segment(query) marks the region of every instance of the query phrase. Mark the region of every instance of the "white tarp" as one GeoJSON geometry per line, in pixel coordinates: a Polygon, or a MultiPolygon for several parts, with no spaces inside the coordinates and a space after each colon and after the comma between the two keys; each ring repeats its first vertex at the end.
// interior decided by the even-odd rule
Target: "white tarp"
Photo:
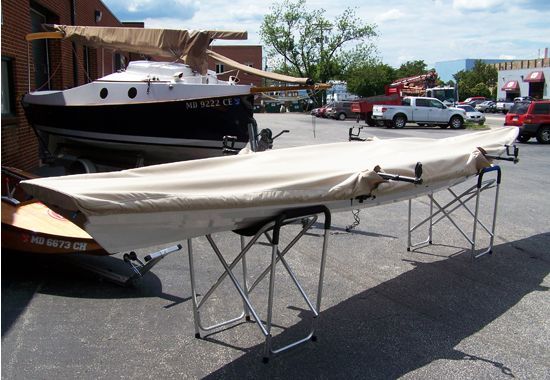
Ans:
{"type": "MultiPolygon", "coordinates": [[[[432,183],[474,175],[491,164],[477,148],[482,147],[488,154],[501,154],[507,146],[514,142],[518,132],[517,128],[502,128],[441,139],[409,138],[326,144],[274,150],[258,153],[205,159],[152,166],[116,172],[44,178],[20,182],[25,191],[47,204],[72,212],[79,211],[87,222],[114,215],[125,215],[135,223],[139,214],[149,215],[180,212],[258,208],[282,205],[323,204],[335,201],[348,200],[359,196],[398,193],[411,186],[427,186],[432,183]],[[423,164],[423,185],[384,181],[373,169],[378,166],[387,173],[414,177],[414,169],[417,161],[423,164]]],[[[85,229],[104,246],[106,237],[95,236],[93,228],[85,229]]],[[[122,244],[105,247],[110,251],[127,246],[122,244]]]]}

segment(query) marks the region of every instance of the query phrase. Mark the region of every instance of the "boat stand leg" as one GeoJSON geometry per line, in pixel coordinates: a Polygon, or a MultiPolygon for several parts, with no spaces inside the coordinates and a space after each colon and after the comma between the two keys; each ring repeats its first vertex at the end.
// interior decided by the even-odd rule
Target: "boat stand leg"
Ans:
{"type": "Polygon", "coordinates": [[[307,341],[316,339],[314,335],[315,327],[315,321],[318,316],[321,305],[326,258],[330,225],[330,213],[326,207],[307,208],[308,211],[314,210],[315,214],[302,214],[293,209],[289,216],[283,213],[276,221],[269,222],[260,228],[247,244],[241,238],[241,251],[230,264],[225,260],[221,252],[210,235],[205,235],[224,269],[224,272],[199,302],[196,291],[195,270],[193,263],[193,252],[190,239],[188,240],[191,280],[193,307],[196,337],[200,337],[201,332],[211,330],[236,321],[240,319],[245,315],[251,315],[265,339],[263,361],[268,363],[270,356],[287,350],[307,341]],[[276,265],[280,261],[288,273],[313,314],[310,331],[307,336],[278,349],[274,349],[272,344],[273,306],[275,297],[276,265]],[[318,286],[317,301],[315,307],[309,299],[286,260],[284,256],[311,227],[317,219],[317,213],[325,212],[325,231],[324,235],[318,286]],[[209,327],[203,327],[200,318],[200,308],[219,285],[228,276],[242,299],[245,310],[241,316],[209,327]],[[238,262],[244,259],[246,254],[259,237],[265,234],[271,247],[271,260],[269,265],[258,277],[249,288],[247,284],[246,263],[243,267],[243,286],[239,283],[233,271],[238,262]],[[250,301],[250,293],[269,273],[269,286],[267,304],[267,317],[264,323],[250,301]],[[279,248],[280,229],[290,221],[299,220],[298,216],[311,216],[310,220],[281,252],[279,248]],[[273,230],[273,237],[268,235],[268,230],[273,230]]]}
{"type": "MultiPolygon", "coordinates": [[[[243,289],[245,293],[245,294],[248,298],[249,293],[247,281],[248,276],[247,269],[246,255],[244,255],[242,259],[243,282],[243,289]]],[[[245,313],[245,319],[250,322],[251,318],[250,315],[250,311],[247,306],[245,302],[243,300],[243,309],[245,313]]],[[[241,251],[243,251],[246,245],[245,238],[244,236],[240,236],[240,239],[241,251]]]]}
{"type": "Polygon", "coordinates": [[[195,333],[195,338],[201,338],[201,333],[199,323],[200,319],[197,298],[195,277],[194,264],[193,258],[192,239],[187,239],[188,249],[189,268],[190,272],[190,277],[192,296],[192,301],[194,321],[195,333]]]}
{"type": "MultiPolygon", "coordinates": [[[[477,218],[477,211],[478,203],[476,203],[476,226],[478,221],[480,224],[487,232],[490,238],[488,247],[483,251],[475,255],[475,244],[472,250],[472,255],[473,259],[479,258],[487,254],[492,254],[493,250],[494,240],[496,228],[496,223],[498,206],[499,194],[501,178],[501,172],[500,167],[495,166],[484,171],[479,175],[481,176],[489,171],[497,171],[497,176],[495,188],[495,192],[493,210],[492,223],[490,233],[487,229],[477,218]]],[[[480,193],[482,190],[481,183],[481,178],[478,182],[478,187],[480,193]]],[[[475,237],[474,240],[475,243],[475,237]]]]}
{"type": "Polygon", "coordinates": [[[411,228],[412,207],[410,199],[408,212],[409,216],[408,225],[408,233],[407,250],[409,251],[413,247],[432,243],[433,226],[442,220],[447,219],[469,243],[471,257],[475,259],[487,254],[491,254],[494,242],[501,175],[500,167],[496,166],[492,166],[481,171],[478,176],[477,184],[457,195],[450,187],[448,190],[453,197],[452,201],[442,205],[435,199],[433,194],[428,195],[430,199],[430,216],[411,228]],[[492,224],[490,230],[480,219],[480,207],[481,194],[486,190],[493,188],[495,187],[495,191],[492,220],[492,224]],[[465,232],[452,217],[451,214],[459,208],[465,210],[471,215],[473,222],[471,235],[465,232]],[[414,244],[411,241],[411,235],[414,230],[426,223],[429,223],[429,238],[425,241],[414,244]],[[480,253],[476,254],[476,241],[478,233],[478,224],[483,228],[488,235],[490,240],[487,249],[480,253]],[[497,171],[497,178],[489,180],[483,181],[483,176],[487,173],[493,171],[497,171]],[[475,206],[473,212],[466,203],[473,199],[475,200],[475,206]],[[437,212],[433,212],[433,205],[437,206],[437,212]],[[434,219],[438,214],[443,214],[435,220],[434,219]]]}
{"type": "MultiPolygon", "coordinates": [[[[323,288],[323,284],[328,243],[328,239],[331,221],[330,211],[326,207],[323,211],[325,215],[324,233],[318,284],[316,307],[312,304],[300,283],[290,267],[284,258],[284,254],[289,249],[288,245],[282,253],[278,250],[279,234],[280,225],[275,227],[273,237],[273,239],[269,239],[273,246],[270,283],[270,296],[268,302],[268,332],[270,333],[266,338],[265,348],[263,361],[268,362],[270,355],[275,355],[293,348],[306,342],[311,340],[316,342],[317,338],[314,334],[316,326],[316,321],[320,311],[323,288]],[[272,348],[271,322],[273,299],[273,293],[276,258],[275,252],[307,304],[313,316],[308,334],[304,337],[277,349],[272,348]]],[[[301,233],[295,239],[297,240],[310,229],[316,218],[303,226],[301,233]]],[[[295,241],[293,240],[289,245],[294,245],[295,241]]]]}
{"type": "Polygon", "coordinates": [[[263,361],[267,362],[271,353],[271,344],[272,334],[271,336],[272,318],[273,300],[274,294],[275,274],[276,264],[276,260],[278,248],[278,243],[274,243],[272,246],[271,262],[270,267],[269,288],[268,295],[267,314],[266,327],[267,333],[265,341],[265,345],[263,361]]]}
{"type": "Polygon", "coordinates": [[[407,247],[407,251],[412,251],[410,250],[422,246],[431,245],[433,242],[433,224],[434,226],[433,217],[434,217],[433,208],[434,202],[433,193],[427,195],[430,201],[429,212],[429,216],[421,222],[413,227],[411,227],[412,211],[412,199],[408,199],[408,232],[407,247]],[[412,234],[417,228],[426,223],[428,223],[428,237],[424,240],[416,243],[412,243],[412,234]]]}
{"type": "MultiPolygon", "coordinates": [[[[255,237],[245,246],[231,264],[227,264],[225,260],[222,261],[225,271],[211,287],[202,297],[199,303],[198,299],[198,295],[196,291],[195,270],[193,260],[193,252],[190,238],[188,241],[189,253],[189,262],[193,302],[193,306],[195,329],[195,337],[200,338],[203,331],[207,332],[229,324],[235,323],[245,317],[249,320],[250,311],[249,306],[243,298],[243,309],[240,315],[210,326],[205,326],[202,321],[200,310],[201,308],[227,276],[233,276],[232,269],[242,260],[244,260],[245,256],[248,251],[259,237],[255,237]]],[[[221,253],[210,235],[205,235],[215,253],[217,254],[219,259],[222,258],[221,253]]],[[[244,285],[245,287],[241,289],[248,300],[248,290],[246,287],[246,263],[243,261],[243,274],[245,277],[244,285]]],[[[241,240],[241,244],[244,244],[244,240],[241,240]]]]}

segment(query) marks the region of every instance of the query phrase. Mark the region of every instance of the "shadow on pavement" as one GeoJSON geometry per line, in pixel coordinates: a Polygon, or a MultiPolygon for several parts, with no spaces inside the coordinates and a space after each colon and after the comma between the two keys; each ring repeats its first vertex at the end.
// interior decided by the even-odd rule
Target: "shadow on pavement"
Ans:
{"type": "Polygon", "coordinates": [[[131,268],[118,257],[109,256],[61,255],[44,255],[2,250],[1,331],[2,337],[6,334],[18,318],[24,311],[36,292],[64,297],[99,299],[115,299],[157,297],[174,302],[169,307],[191,299],[178,297],[163,292],[161,280],[151,271],[136,282],[135,286],[124,287],[108,281],[96,274],[77,266],[78,261],[95,264],[126,276],[132,276],[131,268]]]}
{"type": "MultiPolygon", "coordinates": [[[[209,375],[208,379],[237,377],[258,378],[396,378],[440,359],[484,362],[492,365],[503,378],[518,377],[507,364],[490,360],[491,352],[486,358],[454,349],[463,340],[481,330],[505,313],[531,292],[548,291],[541,283],[550,272],[550,255],[547,247],[550,243],[550,232],[525,239],[495,246],[495,255],[471,262],[469,254],[464,253],[433,262],[413,262],[414,269],[373,287],[321,312],[317,329],[318,342],[311,342],[274,358],[267,365],[262,363],[263,343],[249,349],[239,358],[209,375]]],[[[273,340],[276,346],[279,338],[287,342],[305,331],[304,321],[309,320],[304,313],[302,322],[288,328],[273,340]]]]}

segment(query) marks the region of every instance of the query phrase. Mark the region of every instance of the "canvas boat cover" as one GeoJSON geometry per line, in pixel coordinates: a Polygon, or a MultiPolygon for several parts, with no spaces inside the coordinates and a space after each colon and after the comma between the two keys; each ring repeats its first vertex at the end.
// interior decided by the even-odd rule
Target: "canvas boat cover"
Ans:
{"type": "Polygon", "coordinates": [[[262,207],[277,205],[323,204],[337,200],[346,200],[361,196],[400,191],[405,187],[419,185],[383,180],[374,169],[379,166],[386,173],[414,176],[414,169],[417,162],[423,163],[423,184],[474,175],[491,163],[477,147],[483,148],[487,154],[501,155],[507,146],[514,142],[518,132],[517,128],[502,128],[442,139],[408,138],[325,144],[273,150],[264,152],[172,163],[114,172],[43,178],[24,181],[20,184],[26,192],[47,204],[72,212],[77,211],[88,217],[102,215],[168,212],[194,210],[215,210],[235,208],[262,207]]]}
{"type": "Polygon", "coordinates": [[[213,39],[240,40],[247,40],[247,32],[241,31],[180,30],[116,27],[105,27],[54,25],[47,24],[43,26],[49,31],[60,32],[65,38],[81,44],[93,47],[106,47],[118,50],[172,58],[179,58],[193,69],[204,75],[208,70],[207,49],[213,39]]]}

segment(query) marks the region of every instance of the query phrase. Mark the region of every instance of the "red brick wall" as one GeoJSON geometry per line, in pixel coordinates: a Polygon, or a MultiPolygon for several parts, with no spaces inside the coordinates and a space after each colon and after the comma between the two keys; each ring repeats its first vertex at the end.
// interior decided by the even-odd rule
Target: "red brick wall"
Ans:
{"type": "MultiPolygon", "coordinates": [[[[39,166],[38,141],[32,129],[27,122],[20,104],[20,99],[28,91],[29,78],[31,84],[31,90],[34,90],[34,81],[32,55],[31,50],[31,62],[30,79],[28,75],[27,54],[28,45],[25,39],[25,35],[31,32],[30,9],[31,5],[42,11],[48,16],[47,22],[63,24],[71,24],[71,0],[37,0],[33,1],[3,0],[2,5],[1,48],[2,56],[10,58],[12,63],[15,113],[14,117],[2,117],[1,146],[1,165],[13,166],[26,170],[30,170],[39,166]]],[[[48,52],[50,59],[51,89],[65,89],[86,83],[83,61],[83,51],[81,47],[76,48],[78,68],[78,83],[74,83],[73,68],[73,47],[69,41],[48,40],[48,52]]],[[[122,24],[100,0],[89,0],[85,1],[76,1],[76,25],[105,26],[122,26],[122,24]],[[95,9],[102,11],[102,18],[99,24],[95,22],[95,9]]],[[[90,76],[91,80],[113,72],[113,51],[90,49],[90,76]],[[102,57],[104,65],[102,69],[102,57]]]]}
{"type": "MultiPolygon", "coordinates": [[[[248,63],[252,63],[253,68],[262,69],[262,45],[212,45],[211,49],[220,54],[243,64],[248,63]]],[[[251,83],[255,86],[263,86],[263,79],[257,76],[241,72],[238,76],[241,84],[247,84],[251,83]]],[[[209,58],[209,70],[215,70],[217,62],[211,58],[209,58]]],[[[227,80],[230,75],[236,75],[236,71],[225,75],[219,76],[220,79],[227,80]]],[[[223,71],[228,71],[232,69],[226,66],[223,71]]]]}

